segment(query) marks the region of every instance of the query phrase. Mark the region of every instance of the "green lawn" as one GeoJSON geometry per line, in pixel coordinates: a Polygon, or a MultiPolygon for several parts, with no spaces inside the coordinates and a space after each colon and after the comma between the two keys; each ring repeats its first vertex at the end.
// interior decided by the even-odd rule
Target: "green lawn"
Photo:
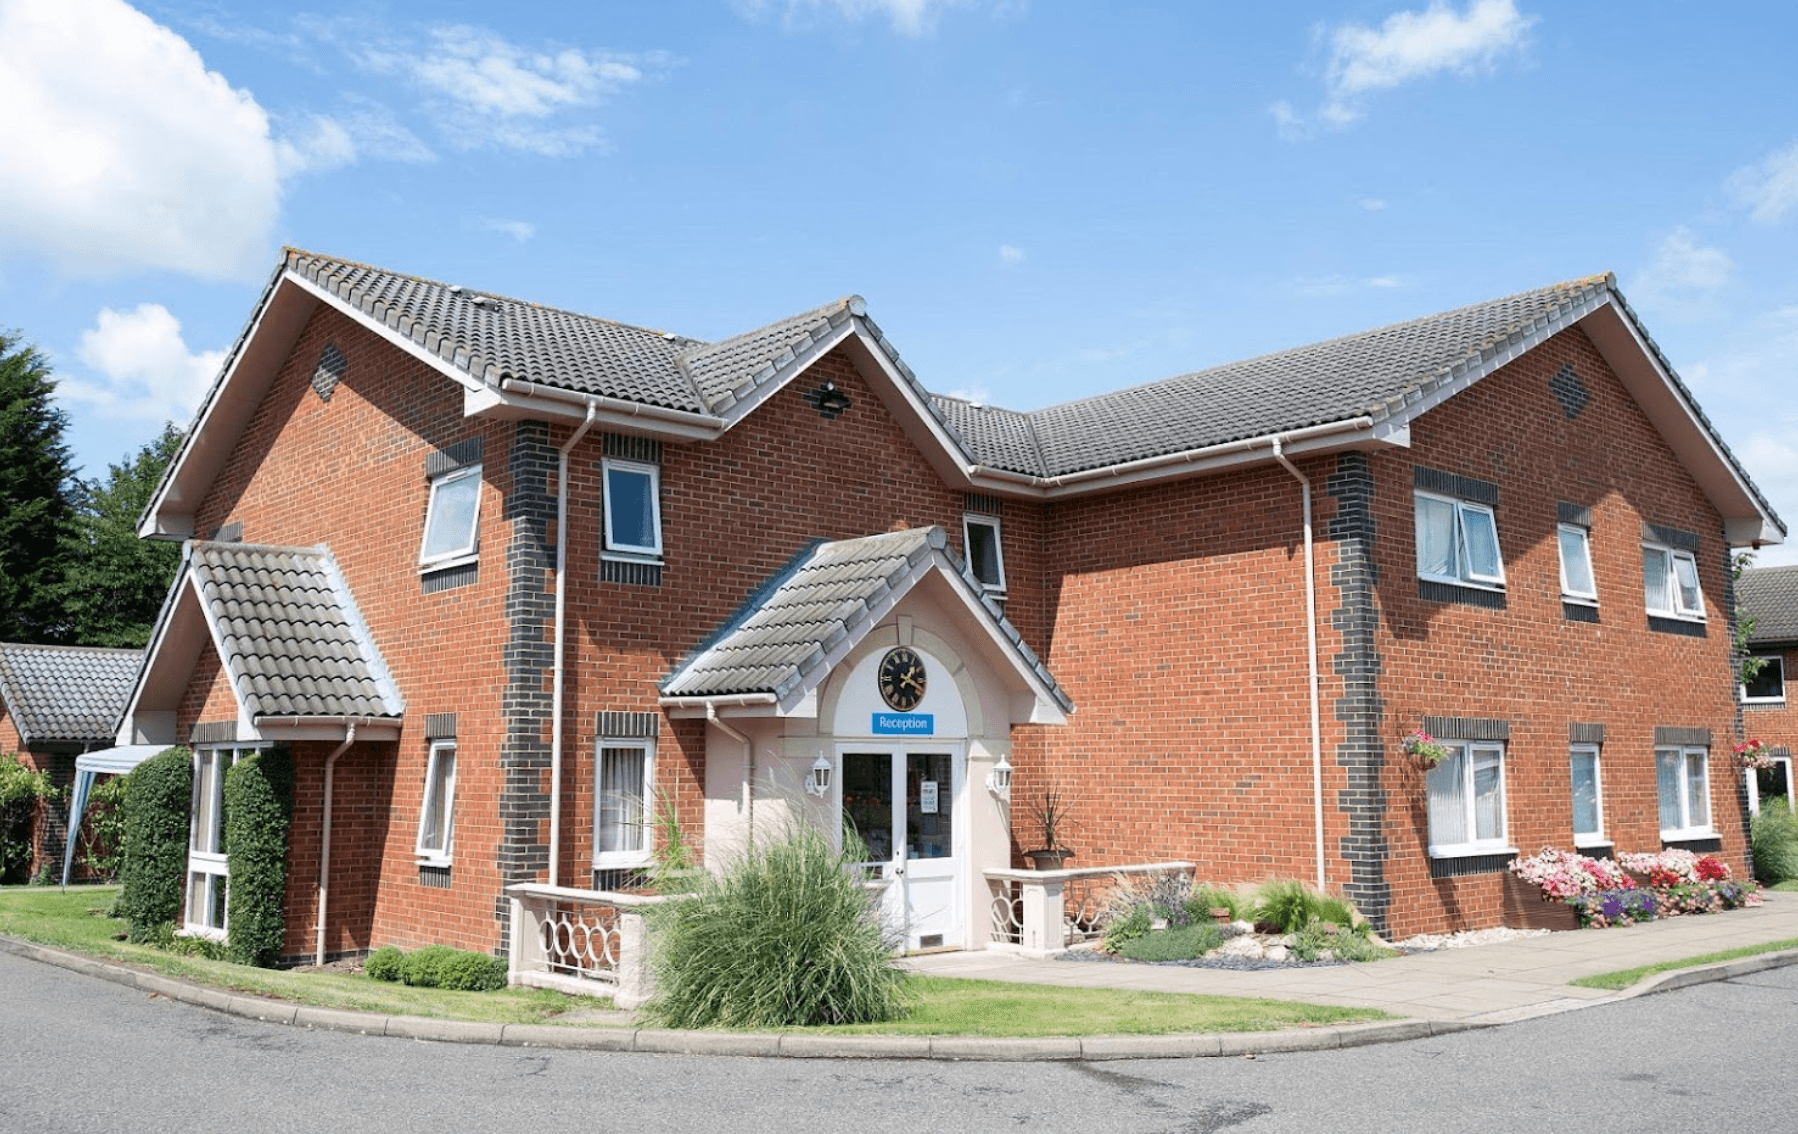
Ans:
{"type": "MultiPolygon", "coordinates": [[[[512,989],[490,993],[446,992],[375,981],[359,975],[264,970],[167,952],[122,941],[123,923],[103,916],[117,892],[116,887],[9,887],[0,889],[0,934],[117,962],[214,987],[323,1007],[366,1010],[378,1013],[489,1022],[543,1023],[575,1008],[609,1007],[609,1002],[540,990],[512,989]]],[[[912,1012],[903,1020],[881,1024],[808,1029],[817,1032],[861,1034],[1017,1036],[1023,1037],[1259,1031],[1393,1019],[1385,1012],[1259,999],[1053,987],[918,976],[911,978],[912,1012]]],[[[629,1026],[627,1020],[598,1026],[629,1026]]]]}
{"type": "Polygon", "coordinates": [[[1573,985],[1600,989],[1619,990],[1630,987],[1644,978],[1663,972],[1727,961],[1758,954],[1798,948],[1798,939],[1788,939],[1764,944],[1748,946],[1580,978],[1569,982],[1573,985]]]}

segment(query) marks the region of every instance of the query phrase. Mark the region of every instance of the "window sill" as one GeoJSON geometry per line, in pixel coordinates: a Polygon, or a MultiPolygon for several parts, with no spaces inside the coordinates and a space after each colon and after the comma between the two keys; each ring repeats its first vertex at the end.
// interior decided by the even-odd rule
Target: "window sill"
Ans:
{"type": "Polygon", "coordinates": [[[1562,593],[1561,600],[1563,604],[1590,608],[1594,610],[1598,609],[1599,603],[1596,597],[1578,596],[1562,593]]]}
{"type": "Polygon", "coordinates": [[[601,561],[644,564],[660,566],[664,563],[664,555],[660,552],[649,551],[641,552],[626,550],[605,549],[600,556],[601,561]]]}
{"type": "Polygon", "coordinates": [[[647,852],[631,852],[608,854],[597,856],[592,860],[591,869],[596,871],[607,870],[605,871],[646,867],[652,864],[653,856],[647,852]]]}
{"type": "Polygon", "coordinates": [[[1495,582],[1483,580],[1426,576],[1418,575],[1420,582],[1478,590],[1502,594],[1506,592],[1506,585],[1502,582],[1495,582]]]}
{"type": "Polygon", "coordinates": [[[1743,698],[1741,702],[1744,706],[1750,707],[1757,706],[1765,706],[1782,707],[1787,703],[1785,696],[1777,698],[1743,698]]]}
{"type": "Polygon", "coordinates": [[[1573,841],[1574,848],[1596,848],[1601,847],[1610,848],[1614,841],[1602,835],[1576,835],[1573,841]]]}
{"type": "Polygon", "coordinates": [[[227,941],[227,931],[222,929],[215,929],[190,925],[185,925],[176,932],[176,936],[222,942],[227,941]]]}
{"type": "Polygon", "coordinates": [[[1663,843],[1674,843],[1692,841],[1700,841],[1718,838],[1717,834],[1712,828],[1696,829],[1662,830],[1659,835],[1663,843]]]}
{"type": "Polygon", "coordinates": [[[417,866],[444,869],[450,868],[453,863],[452,857],[445,855],[417,854],[416,859],[417,866]]]}
{"type": "Polygon", "coordinates": [[[1428,851],[1429,857],[1436,859],[1450,859],[1480,857],[1495,855],[1515,855],[1519,853],[1518,848],[1500,843],[1478,843],[1474,844],[1459,844],[1447,846],[1429,846],[1428,851]]]}
{"type": "Polygon", "coordinates": [[[433,574],[437,572],[471,565],[479,563],[479,554],[453,556],[418,564],[418,572],[421,576],[433,574]]]}

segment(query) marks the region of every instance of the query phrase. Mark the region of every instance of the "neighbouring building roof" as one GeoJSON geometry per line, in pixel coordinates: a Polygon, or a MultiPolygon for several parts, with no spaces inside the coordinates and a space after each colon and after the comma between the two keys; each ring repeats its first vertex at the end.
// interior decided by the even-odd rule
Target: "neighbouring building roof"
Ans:
{"type": "Polygon", "coordinates": [[[379,651],[329,550],[195,541],[186,565],[221,660],[249,717],[400,717],[404,709],[379,651]]]}
{"type": "Polygon", "coordinates": [[[0,643],[0,698],[25,743],[110,741],[131,691],[144,652],[139,650],[0,643]]]}
{"type": "Polygon", "coordinates": [[[927,573],[940,569],[974,600],[1014,660],[1066,712],[1073,704],[1007,619],[985,600],[949,548],[942,527],[930,527],[812,545],[752,597],[719,634],[678,667],[662,684],[662,696],[702,698],[767,692],[780,700],[816,687],[839,660],[927,573]]]}
{"type": "Polygon", "coordinates": [[[1748,568],[1734,584],[1738,614],[1755,619],[1749,638],[1749,646],[1768,646],[1798,644],[1798,566],[1748,568]]]}

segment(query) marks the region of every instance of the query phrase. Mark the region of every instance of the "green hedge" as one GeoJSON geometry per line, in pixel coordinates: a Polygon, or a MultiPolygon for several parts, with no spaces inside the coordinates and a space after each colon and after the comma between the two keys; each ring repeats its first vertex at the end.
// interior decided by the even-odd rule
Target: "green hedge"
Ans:
{"type": "Polygon", "coordinates": [[[484,954],[460,950],[443,945],[429,945],[404,955],[399,962],[399,976],[405,985],[459,991],[491,991],[505,988],[508,977],[507,964],[504,960],[484,954]]]}
{"type": "Polygon", "coordinates": [[[40,801],[56,799],[58,793],[47,773],[30,769],[14,754],[0,755],[0,881],[10,882],[24,881],[28,873],[33,851],[33,821],[40,801]]]}
{"type": "Polygon", "coordinates": [[[227,892],[228,957],[239,963],[269,968],[279,959],[284,940],[288,837],[293,812],[294,766],[290,750],[279,745],[241,758],[226,774],[224,786],[225,818],[224,838],[230,879],[227,892]]]}
{"type": "Polygon", "coordinates": [[[151,940],[158,926],[177,921],[182,912],[193,773],[191,750],[176,746],[144,761],[129,774],[124,823],[125,846],[121,876],[122,888],[118,908],[128,925],[129,940],[141,943],[151,940]]]}
{"type": "Polygon", "coordinates": [[[369,978],[387,982],[397,982],[401,980],[402,952],[396,946],[387,945],[374,950],[366,960],[364,971],[369,978]]]}

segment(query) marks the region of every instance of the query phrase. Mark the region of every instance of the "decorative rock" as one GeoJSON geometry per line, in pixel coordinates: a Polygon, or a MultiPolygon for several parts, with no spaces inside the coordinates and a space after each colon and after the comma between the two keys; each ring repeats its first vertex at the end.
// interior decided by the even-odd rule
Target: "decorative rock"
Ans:
{"type": "Polygon", "coordinates": [[[1261,944],[1248,934],[1244,934],[1232,938],[1213,953],[1217,955],[1259,960],[1264,958],[1266,954],[1261,944]]]}
{"type": "Polygon", "coordinates": [[[1267,948],[1263,955],[1265,960],[1283,962],[1287,960],[1289,955],[1289,948],[1283,944],[1276,944],[1267,948]]]}

